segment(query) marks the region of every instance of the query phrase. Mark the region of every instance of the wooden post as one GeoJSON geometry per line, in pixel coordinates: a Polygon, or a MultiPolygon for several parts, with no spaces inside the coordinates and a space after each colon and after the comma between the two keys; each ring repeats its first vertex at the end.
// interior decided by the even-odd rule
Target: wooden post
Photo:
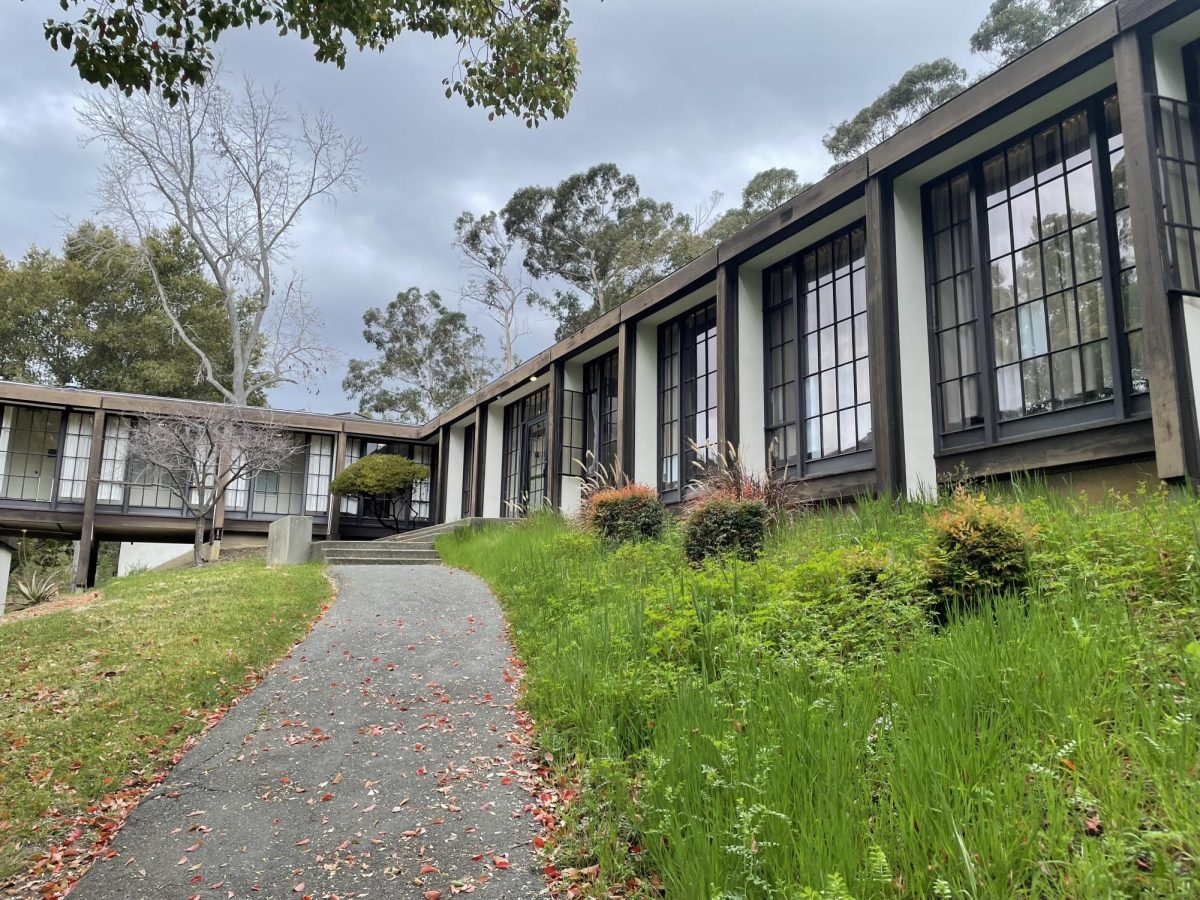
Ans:
{"type": "Polygon", "coordinates": [[[905,471],[903,433],[904,422],[900,378],[900,362],[894,200],[891,180],[885,177],[875,175],[866,184],[866,232],[865,236],[869,361],[876,482],[876,491],[883,496],[897,495],[905,491],[905,471]]]}
{"type": "MultiPolygon", "coordinates": [[[[620,321],[618,332],[617,389],[617,437],[616,460],[617,467],[626,479],[632,481],[634,476],[635,404],[636,339],[637,327],[635,320],[620,321]]],[[[656,402],[655,397],[643,398],[643,402],[651,403],[656,402]]]]}
{"type": "Polygon", "coordinates": [[[447,479],[446,475],[449,463],[450,426],[442,426],[439,430],[439,442],[435,477],[434,507],[432,513],[432,524],[437,524],[446,521],[447,511],[446,507],[447,499],[447,479]]]}
{"type": "Polygon", "coordinates": [[[473,480],[470,512],[472,517],[481,517],[484,509],[484,495],[486,460],[486,451],[488,412],[486,404],[482,404],[476,407],[475,415],[476,419],[475,438],[473,450],[473,480]]]}
{"type": "Polygon", "coordinates": [[[736,264],[724,263],[717,268],[716,275],[717,378],[717,451],[723,457],[729,453],[731,447],[737,451],[740,438],[740,417],[738,399],[738,281],[736,264]]]}
{"type": "Polygon", "coordinates": [[[547,463],[548,497],[551,508],[560,511],[562,498],[562,460],[561,447],[563,430],[562,423],[563,412],[564,362],[560,359],[551,363],[549,372],[547,430],[548,459],[547,463]]]}
{"type": "Polygon", "coordinates": [[[1139,298],[1142,304],[1155,453],[1158,477],[1168,480],[1197,476],[1196,446],[1185,348],[1180,343],[1184,335],[1181,298],[1168,291],[1168,270],[1154,141],[1152,99],[1148,94],[1155,89],[1152,57],[1137,32],[1124,32],[1114,40],[1113,51],[1124,144],[1126,180],[1130,208],[1139,298]]]}
{"type": "MultiPolygon", "coordinates": [[[[340,526],[341,498],[331,493],[329,500],[329,508],[327,524],[327,540],[340,540],[340,526]]],[[[344,469],[347,445],[347,436],[344,428],[335,435],[335,442],[331,481],[344,469]]]]}
{"type": "Polygon", "coordinates": [[[78,591],[95,586],[97,554],[97,543],[95,539],[95,519],[104,439],[105,411],[97,408],[94,413],[87,475],[84,498],[83,517],[73,585],[78,591]]]}
{"type": "MultiPolygon", "coordinates": [[[[223,534],[228,484],[216,500],[212,514],[212,530],[209,540],[208,561],[213,561],[219,558],[223,534]]],[[[221,447],[218,457],[218,469],[214,479],[214,489],[219,489],[223,480],[227,477],[231,461],[230,449],[227,445],[221,447]]]]}

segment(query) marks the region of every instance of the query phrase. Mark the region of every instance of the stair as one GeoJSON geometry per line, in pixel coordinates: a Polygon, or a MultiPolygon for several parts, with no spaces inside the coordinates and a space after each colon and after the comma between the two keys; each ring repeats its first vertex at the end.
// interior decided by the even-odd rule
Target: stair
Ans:
{"type": "Polygon", "coordinates": [[[439,536],[462,527],[477,527],[491,520],[479,518],[472,518],[449,523],[445,523],[369,541],[318,541],[311,545],[311,558],[332,565],[438,565],[441,560],[434,547],[434,541],[439,536]]]}

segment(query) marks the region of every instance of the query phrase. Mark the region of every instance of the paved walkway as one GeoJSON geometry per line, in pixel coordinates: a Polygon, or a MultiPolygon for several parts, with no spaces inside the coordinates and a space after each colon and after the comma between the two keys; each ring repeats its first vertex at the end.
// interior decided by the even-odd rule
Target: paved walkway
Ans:
{"type": "Polygon", "coordinates": [[[522,899],[540,894],[544,885],[530,844],[537,830],[513,760],[513,688],[505,679],[509,650],[496,600],[475,576],[435,566],[333,567],[340,596],[306,640],[186,755],[166,781],[140,804],[114,842],[118,856],[96,864],[72,892],[76,900],[123,898],[254,898],[349,897],[396,898],[451,897],[457,888],[474,884],[473,896],[522,899]]]}

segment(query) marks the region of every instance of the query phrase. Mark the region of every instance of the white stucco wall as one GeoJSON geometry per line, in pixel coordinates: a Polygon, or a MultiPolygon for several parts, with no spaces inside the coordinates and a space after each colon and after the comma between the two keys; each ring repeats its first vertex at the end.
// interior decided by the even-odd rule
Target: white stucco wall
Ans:
{"type": "Polygon", "coordinates": [[[4,615],[12,558],[12,550],[6,545],[0,543],[0,615],[4,615]]]}
{"type": "Polygon", "coordinates": [[[657,487],[657,324],[650,322],[637,324],[634,360],[635,405],[634,428],[634,456],[633,479],[639,483],[657,487]]]}
{"type": "Polygon", "coordinates": [[[120,546],[117,570],[117,576],[125,576],[135,569],[152,569],[186,554],[190,557],[192,550],[191,545],[178,543],[136,542],[122,542],[120,546]]]}
{"type": "Polygon", "coordinates": [[[737,382],[739,418],[739,454],[744,466],[751,472],[765,472],[767,464],[767,452],[765,435],[764,332],[762,293],[762,269],[743,267],[738,270],[737,298],[738,344],[737,382]]]}
{"type": "Polygon", "coordinates": [[[448,522],[458,521],[461,517],[464,458],[465,446],[465,432],[468,422],[451,427],[449,434],[446,471],[442,473],[446,485],[445,496],[446,507],[443,521],[448,522]]]}
{"type": "Polygon", "coordinates": [[[485,445],[484,490],[482,516],[490,518],[500,518],[502,490],[504,427],[504,407],[498,403],[491,403],[487,410],[487,424],[485,445]]]}
{"type": "Polygon", "coordinates": [[[903,437],[906,474],[906,491],[910,499],[936,494],[936,469],[934,457],[934,432],[926,290],[920,192],[917,184],[897,183],[895,189],[896,260],[903,437]]]}

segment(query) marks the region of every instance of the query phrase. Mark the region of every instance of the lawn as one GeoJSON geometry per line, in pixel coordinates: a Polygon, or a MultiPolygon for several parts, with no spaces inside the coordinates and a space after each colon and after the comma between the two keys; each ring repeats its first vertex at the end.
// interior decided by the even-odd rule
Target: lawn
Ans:
{"type": "Polygon", "coordinates": [[[0,623],[0,863],[0,888],[27,873],[32,858],[54,847],[46,863],[63,861],[67,872],[86,856],[95,837],[105,832],[189,741],[305,634],[330,596],[331,588],[319,565],[268,570],[261,561],[245,561],[200,569],[136,575],[110,582],[94,603],[33,618],[0,623]]]}
{"type": "Polygon", "coordinates": [[[932,507],[869,501],[845,510],[813,512],[771,536],[760,560],[687,566],[676,530],[662,540],[612,549],[580,529],[550,517],[443,537],[437,546],[448,562],[479,572],[500,596],[525,666],[524,704],[537,722],[537,741],[582,789],[557,839],[551,866],[569,875],[598,864],[600,876],[584,889],[601,897],[615,885],[680,898],[1055,898],[1200,895],[1200,566],[1200,500],[1180,492],[1151,492],[1093,503],[1020,485],[999,503],[1019,512],[1030,533],[1028,585],[938,622],[928,593],[932,507]]]}

